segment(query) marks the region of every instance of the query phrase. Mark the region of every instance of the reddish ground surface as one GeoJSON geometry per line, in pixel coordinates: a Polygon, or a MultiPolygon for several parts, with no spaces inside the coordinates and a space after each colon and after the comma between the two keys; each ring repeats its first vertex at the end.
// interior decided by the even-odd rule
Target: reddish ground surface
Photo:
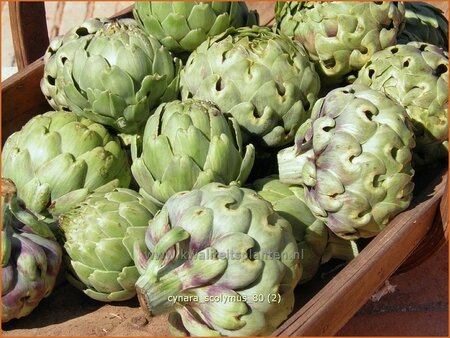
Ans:
{"type": "Polygon", "coordinates": [[[348,323],[338,334],[344,336],[361,336],[365,335],[374,336],[384,335],[391,336],[449,336],[448,309],[448,244],[440,249],[437,253],[421,265],[407,272],[394,276],[389,280],[391,284],[396,285],[396,291],[383,297],[379,302],[369,301],[348,323]]]}
{"type": "MultiPolygon", "coordinates": [[[[369,301],[350,321],[338,334],[349,336],[382,336],[391,335],[412,336],[416,335],[425,336],[448,336],[448,246],[445,246],[423,264],[403,274],[394,276],[390,279],[390,283],[396,286],[396,291],[386,295],[377,302],[369,301]]],[[[143,314],[136,299],[126,302],[112,305],[95,302],[68,284],[63,284],[28,317],[13,321],[4,325],[2,334],[6,336],[68,336],[72,335],[115,336],[137,336],[168,335],[165,317],[158,317],[148,321],[143,314]]]]}

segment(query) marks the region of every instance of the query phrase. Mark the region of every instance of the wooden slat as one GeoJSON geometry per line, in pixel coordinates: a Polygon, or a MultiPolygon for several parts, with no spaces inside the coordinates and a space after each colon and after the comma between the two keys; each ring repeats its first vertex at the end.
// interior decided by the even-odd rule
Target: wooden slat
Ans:
{"type": "Polygon", "coordinates": [[[449,222],[448,214],[449,208],[449,200],[448,202],[449,193],[448,188],[449,182],[447,182],[447,185],[440,203],[440,213],[441,219],[443,226],[443,230],[445,239],[448,241],[449,237],[449,228],[448,230],[449,222]]]}
{"type": "Polygon", "coordinates": [[[440,248],[448,242],[448,183],[444,191],[431,227],[422,239],[417,247],[400,267],[396,272],[396,274],[405,272],[423,263],[436,253],[440,248]]]}
{"type": "Polygon", "coordinates": [[[114,14],[111,18],[117,18],[115,19],[124,18],[131,18],[133,17],[132,13],[134,6],[135,5],[132,5],[114,14]]]}
{"type": "Polygon", "coordinates": [[[247,5],[249,9],[255,10],[259,13],[260,25],[262,26],[266,26],[270,24],[273,20],[274,18],[274,10],[275,2],[246,2],[247,5]]]}
{"type": "Polygon", "coordinates": [[[423,191],[416,197],[411,208],[397,216],[383,231],[372,240],[370,244],[331,281],[303,307],[289,318],[274,334],[280,336],[330,336],[335,334],[361,307],[383,283],[401,264],[426,234],[434,218],[447,182],[447,172],[436,179],[423,191]]]}
{"type": "Polygon", "coordinates": [[[2,82],[2,144],[10,134],[15,131],[20,129],[27,120],[40,113],[36,108],[48,104],[40,89],[40,82],[43,76],[44,66],[43,59],[41,58],[29,66],[2,82]]]}
{"type": "Polygon", "coordinates": [[[22,69],[44,55],[46,49],[49,44],[44,2],[9,2],[9,9],[13,42],[18,69],[22,69]]]}

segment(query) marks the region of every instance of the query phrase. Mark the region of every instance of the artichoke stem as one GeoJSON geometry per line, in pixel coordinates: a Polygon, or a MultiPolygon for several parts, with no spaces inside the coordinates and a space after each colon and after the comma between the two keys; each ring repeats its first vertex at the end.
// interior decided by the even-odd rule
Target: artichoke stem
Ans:
{"type": "Polygon", "coordinates": [[[178,294],[182,291],[183,285],[178,276],[169,273],[159,280],[155,280],[152,276],[142,275],[136,283],[136,290],[141,308],[148,317],[156,316],[170,311],[175,304],[178,294]]]}
{"type": "Polygon", "coordinates": [[[359,251],[356,242],[352,240],[346,240],[339,238],[331,239],[328,244],[322,257],[322,264],[327,262],[333,258],[342,260],[346,261],[350,261],[358,255],[359,251]]]}
{"type": "Polygon", "coordinates": [[[304,183],[302,174],[303,168],[308,159],[309,155],[312,150],[298,155],[295,145],[291,147],[287,148],[280,151],[277,156],[278,160],[279,175],[279,179],[282,183],[289,184],[297,184],[299,185],[304,183]]]}

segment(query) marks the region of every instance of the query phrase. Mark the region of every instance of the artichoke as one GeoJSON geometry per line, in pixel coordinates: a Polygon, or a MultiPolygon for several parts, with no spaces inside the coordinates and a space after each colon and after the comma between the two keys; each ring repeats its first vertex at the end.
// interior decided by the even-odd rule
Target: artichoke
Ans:
{"type": "Polygon", "coordinates": [[[161,205],[171,196],[177,192],[186,190],[197,189],[211,182],[217,182],[228,184],[233,181],[244,183],[251,171],[254,160],[254,145],[247,145],[244,153],[239,126],[232,119],[228,120],[212,103],[189,99],[185,101],[178,101],[162,104],[148,120],[143,137],[142,151],[138,151],[137,142],[132,143],[132,154],[133,158],[132,171],[135,179],[142,189],[143,194],[161,205]]]}
{"type": "Polygon", "coordinates": [[[42,299],[48,296],[54,288],[56,279],[61,265],[62,255],[61,249],[57,243],[51,231],[46,224],[39,220],[30,212],[24,208],[17,199],[15,186],[11,180],[2,179],[2,238],[1,242],[2,254],[2,322],[7,322],[12,319],[26,316],[36,308],[42,299]]]}
{"type": "Polygon", "coordinates": [[[256,25],[258,24],[258,14],[254,11],[249,11],[245,2],[176,2],[154,1],[139,1],[135,3],[134,17],[144,31],[155,37],[167,48],[172,52],[180,53],[185,52],[191,52],[209,37],[220,34],[230,27],[237,27],[256,25]]]}
{"type": "Polygon", "coordinates": [[[402,2],[349,2],[343,1],[321,2],[292,2],[277,2],[275,9],[276,29],[302,43],[317,66],[319,73],[326,83],[337,83],[342,81],[346,75],[361,68],[375,52],[396,44],[396,35],[404,20],[405,10],[402,2]]]}
{"type": "Polygon", "coordinates": [[[406,43],[414,41],[429,43],[440,47],[448,51],[448,21],[442,11],[431,4],[423,2],[405,2],[405,24],[403,30],[397,39],[399,43],[406,43]]]}
{"type": "Polygon", "coordinates": [[[380,92],[363,85],[353,85],[333,90],[326,97],[319,100],[314,106],[311,119],[298,130],[295,146],[279,151],[278,158],[280,181],[292,184],[302,184],[305,188],[306,202],[313,214],[339,236],[346,239],[355,239],[361,237],[372,237],[381,231],[395,215],[407,208],[412,198],[414,171],[411,166],[412,150],[415,144],[414,137],[406,111],[399,105],[380,92]]]}
{"type": "Polygon", "coordinates": [[[92,194],[82,203],[61,216],[59,222],[65,238],[64,248],[66,252],[65,261],[68,268],[67,279],[91,298],[101,301],[119,301],[129,299],[136,295],[134,286],[139,274],[134,264],[135,254],[135,242],[143,241],[148,223],[158,211],[157,207],[134,191],[123,188],[117,188],[110,192],[92,194]]]}
{"type": "Polygon", "coordinates": [[[3,177],[12,179],[16,185],[19,198],[24,201],[28,209],[44,217],[52,218],[83,200],[88,194],[97,189],[102,190],[108,190],[115,186],[128,187],[131,179],[131,174],[126,153],[121,147],[119,140],[113,136],[101,125],[80,117],[71,112],[53,111],[34,117],[19,131],[11,135],[5,143],[2,154],[2,173],[3,177]]]}
{"type": "Polygon", "coordinates": [[[253,28],[230,29],[221,35],[209,39],[199,46],[190,56],[180,76],[183,98],[193,97],[214,102],[222,112],[232,115],[237,121],[251,141],[271,147],[282,146],[292,141],[296,130],[310,115],[310,109],[316,100],[320,85],[319,78],[303,47],[284,36],[275,34],[267,28],[253,26],[253,28]]]}
{"type": "Polygon", "coordinates": [[[71,110],[81,116],[89,118],[96,122],[109,126],[122,133],[133,134],[140,132],[153,109],[161,103],[177,98],[179,91],[179,74],[180,60],[174,60],[168,51],[154,37],[146,35],[131,18],[113,21],[107,20],[91,19],[74,28],[66,36],[53,39],[44,57],[45,64],[44,76],[41,82],[41,89],[52,107],[57,110],[71,110]]]}
{"type": "Polygon", "coordinates": [[[295,240],[289,223],[275,212],[270,203],[264,200],[253,190],[213,183],[196,190],[179,193],[171,197],[149,225],[145,242],[151,255],[150,259],[138,266],[142,273],[136,284],[140,305],[149,316],[169,312],[169,321],[172,334],[186,334],[195,336],[238,335],[270,335],[292,310],[294,303],[293,290],[300,277],[301,268],[295,240]]]}
{"type": "Polygon", "coordinates": [[[333,258],[348,261],[354,258],[358,253],[358,247],[354,241],[345,240],[338,237],[329,230],[322,221],[318,220],[311,212],[306,203],[305,192],[303,186],[290,185],[280,182],[277,177],[273,176],[257,180],[253,184],[253,186],[260,196],[271,203],[276,212],[290,222],[299,249],[303,270],[300,283],[305,283],[312,279],[318,271],[319,265],[327,262],[333,258]]]}
{"type": "Polygon", "coordinates": [[[416,137],[416,147],[414,151],[414,162],[418,165],[426,165],[434,163],[441,159],[447,158],[448,154],[448,58],[441,48],[424,43],[410,43],[406,45],[397,45],[374,54],[370,60],[360,72],[355,82],[367,85],[372,88],[381,91],[404,106],[413,123],[416,137]]]}

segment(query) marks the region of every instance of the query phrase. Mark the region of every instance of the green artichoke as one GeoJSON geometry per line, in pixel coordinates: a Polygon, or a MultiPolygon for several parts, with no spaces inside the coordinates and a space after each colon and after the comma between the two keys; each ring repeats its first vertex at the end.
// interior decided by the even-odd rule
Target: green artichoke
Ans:
{"type": "Polygon", "coordinates": [[[44,76],[41,82],[41,89],[53,108],[59,110],[70,110],[94,121],[109,126],[122,133],[131,134],[139,133],[150,115],[152,109],[161,103],[177,98],[179,93],[179,77],[180,60],[174,60],[168,51],[154,37],[146,35],[133,19],[109,20],[90,19],[78,27],[73,28],[69,33],[52,41],[44,57],[45,65],[44,76]]]}
{"type": "Polygon", "coordinates": [[[134,17],[144,31],[155,37],[167,48],[172,52],[180,53],[185,52],[191,52],[209,37],[220,34],[230,27],[236,27],[258,25],[258,16],[256,11],[249,11],[245,2],[199,2],[195,1],[189,2],[141,1],[135,2],[134,17]]]}
{"type": "Polygon", "coordinates": [[[404,106],[413,123],[416,137],[416,147],[414,151],[414,162],[419,165],[428,165],[448,157],[448,58],[441,48],[424,43],[410,43],[406,45],[397,45],[374,54],[370,60],[360,72],[355,82],[367,85],[372,88],[381,91],[404,106]]]}
{"type": "Polygon", "coordinates": [[[304,283],[310,280],[315,276],[320,265],[327,262],[333,258],[349,261],[355,257],[358,253],[358,247],[354,241],[345,240],[338,237],[331,232],[322,221],[318,220],[311,212],[306,203],[305,192],[303,186],[290,185],[280,182],[276,176],[260,179],[254,182],[253,186],[260,196],[271,203],[275,211],[281,216],[290,222],[299,249],[303,270],[300,283],[304,283]]]}
{"type": "Polygon", "coordinates": [[[228,184],[233,181],[244,183],[251,171],[255,156],[253,144],[247,145],[244,153],[239,126],[232,119],[228,120],[212,103],[189,99],[185,101],[175,101],[160,105],[147,122],[143,138],[142,151],[138,149],[136,142],[132,143],[132,155],[133,159],[132,170],[134,177],[145,195],[161,205],[176,192],[200,188],[204,185],[213,182],[228,184]]]}
{"type": "Polygon", "coordinates": [[[121,147],[119,140],[110,134],[106,128],[87,119],[78,117],[74,112],[57,112],[53,111],[34,117],[19,131],[11,135],[5,143],[2,154],[2,176],[11,179],[15,182],[19,198],[24,201],[28,209],[44,217],[52,218],[83,200],[88,194],[97,189],[102,190],[108,190],[115,186],[128,187],[131,179],[131,174],[126,153],[121,147]]]}
{"type": "Polygon", "coordinates": [[[118,188],[110,192],[92,194],[82,203],[60,217],[60,226],[64,234],[65,240],[64,247],[66,251],[65,259],[68,270],[67,279],[91,298],[101,301],[120,301],[132,298],[136,295],[134,286],[139,274],[134,264],[135,254],[135,243],[144,240],[147,225],[159,209],[153,203],[145,199],[133,190],[118,188]]]}
{"type": "Polygon", "coordinates": [[[277,2],[275,10],[276,24],[276,29],[302,43],[317,66],[319,73],[326,83],[338,83],[353,71],[358,71],[369,59],[374,53],[395,44],[397,34],[404,20],[405,10],[402,2],[349,2],[343,1],[321,2],[289,2],[277,2]]]}
{"type": "Polygon", "coordinates": [[[397,39],[398,43],[406,43],[414,41],[429,43],[440,47],[448,51],[448,21],[442,11],[429,3],[421,2],[405,2],[405,24],[403,30],[397,39]]]}
{"type": "Polygon", "coordinates": [[[139,300],[144,311],[150,316],[168,312],[172,334],[188,334],[194,336],[207,336],[226,335],[231,336],[270,335],[293,309],[294,301],[293,290],[300,277],[300,264],[296,244],[289,222],[274,212],[270,203],[264,200],[253,190],[212,183],[197,190],[179,193],[171,197],[149,225],[146,236],[146,245],[152,255],[146,263],[138,266],[142,273],[136,284],[139,300]]]}
{"type": "Polygon", "coordinates": [[[300,128],[296,136],[296,145],[279,152],[278,158],[280,181],[292,184],[301,184],[305,187],[306,203],[314,215],[321,220],[335,233],[344,239],[356,239],[360,237],[372,237],[381,231],[395,215],[407,208],[412,198],[414,171],[411,166],[412,150],[415,144],[414,137],[406,111],[399,105],[380,92],[357,84],[334,90],[315,104],[311,119],[300,128]]]}
{"type": "Polygon", "coordinates": [[[296,130],[310,115],[310,109],[316,100],[320,85],[319,78],[303,47],[284,36],[275,34],[267,28],[253,26],[253,28],[230,29],[221,35],[208,39],[191,54],[180,76],[183,98],[193,97],[214,102],[222,112],[232,115],[237,121],[251,141],[271,147],[282,146],[292,141],[296,130]]]}
{"type": "Polygon", "coordinates": [[[2,179],[2,237],[1,241],[2,257],[2,322],[7,322],[12,319],[26,316],[36,308],[42,299],[48,296],[54,288],[56,279],[61,265],[62,252],[51,231],[46,224],[39,220],[30,212],[22,207],[17,199],[15,186],[11,180],[2,179]]]}

